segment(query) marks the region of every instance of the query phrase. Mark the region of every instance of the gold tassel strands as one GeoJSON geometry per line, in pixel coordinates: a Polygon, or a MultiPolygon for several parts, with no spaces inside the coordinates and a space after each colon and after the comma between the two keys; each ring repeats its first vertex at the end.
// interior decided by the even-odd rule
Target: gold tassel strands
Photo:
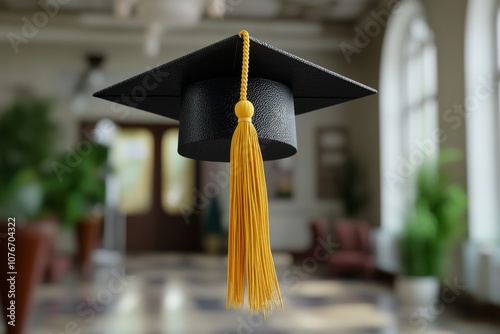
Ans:
{"type": "Polygon", "coordinates": [[[252,122],[254,107],[251,102],[247,100],[247,90],[250,49],[250,42],[248,32],[243,30],[239,33],[243,38],[243,57],[240,100],[235,107],[235,112],[238,118],[238,123],[232,138],[230,156],[230,198],[228,260],[228,274],[226,308],[243,306],[245,294],[245,281],[248,292],[248,303],[252,312],[262,312],[265,317],[273,309],[273,304],[277,307],[283,307],[282,300],[270,247],[268,202],[262,155],[256,130],[252,122]]]}

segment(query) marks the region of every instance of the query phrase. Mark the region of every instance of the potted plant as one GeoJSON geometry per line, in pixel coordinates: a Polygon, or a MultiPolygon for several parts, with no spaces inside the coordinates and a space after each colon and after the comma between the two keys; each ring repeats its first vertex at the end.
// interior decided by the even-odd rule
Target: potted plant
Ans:
{"type": "MultiPolygon", "coordinates": [[[[6,282],[8,257],[16,260],[12,271],[17,272],[15,287],[15,326],[8,324],[12,319],[8,310],[2,318],[7,321],[7,333],[23,333],[28,320],[34,292],[46,269],[49,253],[55,238],[56,223],[42,206],[46,190],[41,175],[53,156],[57,130],[55,123],[50,118],[50,102],[32,98],[26,98],[13,103],[0,114],[0,267],[0,282],[6,282]]],[[[0,289],[4,313],[13,300],[8,297],[9,285],[2,283],[0,289]]]]}
{"type": "Polygon", "coordinates": [[[461,187],[449,182],[443,167],[448,162],[459,160],[460,152],[453,150],[447,150],[442,153],[436,163],[427,162],[422,166],[417,175],[416,182],[415,197],[404,229],[400,241],[401,274],[396,281],[396,293],[404,305],[423,306],[438,297],[440,283],[439,279],[442,274],[454,243],[465,229],[464,218],[467,202],[465,193],[461,187]]]}
{"type": "Polygon", "coordinates": [[[97,246],[101,235],[103,212],[103,204],[105,200],[105,188],[104,177],[108,148],[95,143],[88,143],[85,152],[81,152],[79,162],[70,166],[67,165],[67,156],[63,155],[57,159],[54,165],[59,172],[54,172],[46,176],[49,190],[45,202],[46,206],[57,212],[63,228],[75,228],[78,247],[77,261],[83,273],[87,273],[89,268],[91,255],[97,246]]]}

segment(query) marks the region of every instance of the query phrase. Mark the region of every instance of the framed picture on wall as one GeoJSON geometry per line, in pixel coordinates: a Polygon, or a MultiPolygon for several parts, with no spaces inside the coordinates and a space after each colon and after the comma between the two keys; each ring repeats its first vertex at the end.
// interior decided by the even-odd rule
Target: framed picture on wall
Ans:
{"type": "Polygon", "coordinates": [[[284,159],[264,162],[266,177],[266,181],[269,199],[289,199],[293,198],[294,192],[294,156],[284,159]]]}
{"type": "Polygon", "coordinates": [[[316,172],[317,197],[321,199],[339,199],[340,193],[340,185],[348,158],[348,135],[346,127],[330,126],[327,127],[318,127],[316,134],[316,148],[317,152],[316,157],[316,172]]]}

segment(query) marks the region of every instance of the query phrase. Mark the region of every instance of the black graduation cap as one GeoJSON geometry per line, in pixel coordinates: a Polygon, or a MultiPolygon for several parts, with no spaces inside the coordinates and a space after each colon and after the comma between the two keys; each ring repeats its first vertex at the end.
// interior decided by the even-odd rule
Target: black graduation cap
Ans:
{"type": "MultiPolygon", "coordinates": [[[[237,35],[228,38],[99,91],[94,96],[177,120],[179,120],[179,137],[178,152],[185,157],[211,161],[229,161],[231,139],[238,120],[234,112],[234,106],[239,100],[242,64],[242,37],[237,35]]],[[[255,108],[253,123],[257,131],[264,161],[289,157],[297,152],[295,116],[376,93],[375,90],[254,38],[250,36],[250,60],[248,86],[248,100],[252,102],[255,108]]]]}

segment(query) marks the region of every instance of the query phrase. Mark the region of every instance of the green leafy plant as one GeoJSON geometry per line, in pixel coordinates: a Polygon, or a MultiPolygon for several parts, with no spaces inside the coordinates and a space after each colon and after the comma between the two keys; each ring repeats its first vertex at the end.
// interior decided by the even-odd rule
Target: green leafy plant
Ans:
{"type": "Polygon", "coordinates": [[[408,216],[407,222],[400,241],[400,251],[403,276],[432,276],[439,277],[452,246],[457,239],[464,232],[465,226],[464,214],[467,206],[466,194],[460,186],[450,183],[443,168],[446,163],[459,160],[462,156],[458,150],[447,150],[442,152],[436,164],[428,162],[424,164],[417,174],[415,199],[408,216]]]}
{"type": "Polygon", "coordinates": [[[0,219],[11,215],[15,215],[22,219],[31,220],[40,216],[43,212],[42,204],[45,193],[41,176],[49,161],[54,157],[55,145],[58,135],[58,128],[50,116],[51,110],[51,105],[49,101],[28,97],[7,106],[0,114],[0,219]]]}
{"type": "Polygon", "coordinates": [[[82,154],[80,163],[73,167],[66,166],[66,155],[63,155],[54,162],[59,166],[70,169],[64,173],[58,174],[54,171],[45,177],[45,185],[47,189],[47,195],[45,199],[45,207],[56,213],[64,227],[69,228],[81,221],[92,213],[98,206],[103,204],[105,199],[105,188],[104,177],[107,158],[108,148],[98,144],[92,143],[90,145],[88,153],[82,154]]]}

